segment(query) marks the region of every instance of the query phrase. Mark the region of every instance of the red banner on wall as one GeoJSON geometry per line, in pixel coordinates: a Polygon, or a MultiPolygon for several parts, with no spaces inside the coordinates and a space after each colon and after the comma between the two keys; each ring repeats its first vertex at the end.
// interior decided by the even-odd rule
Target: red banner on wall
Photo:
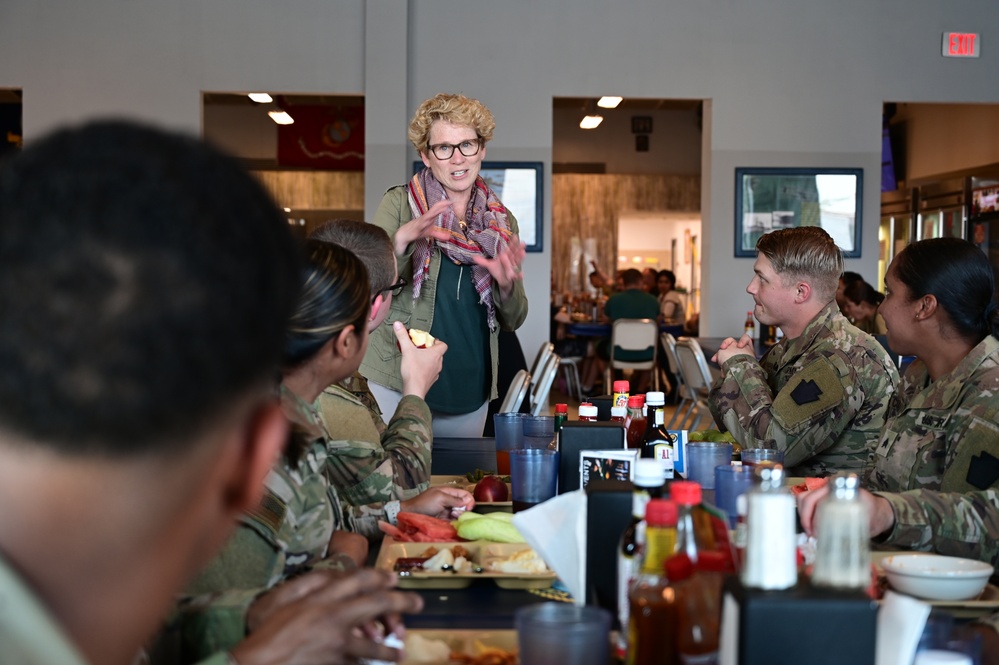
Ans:
{"type": "Polygon", "coordinates": [[[278,126],[278,139],[277,162],[283,166],[295,166],[329,170],[360,171],[364,169],[364,107],[298,106],[289,106],[284,109],[294,118],[294,124],[278,126]]]}

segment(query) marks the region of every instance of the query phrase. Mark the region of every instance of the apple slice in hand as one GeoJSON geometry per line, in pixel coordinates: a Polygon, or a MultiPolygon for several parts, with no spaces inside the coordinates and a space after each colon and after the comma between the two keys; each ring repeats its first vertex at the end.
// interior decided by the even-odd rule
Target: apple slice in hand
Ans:
{"type": "Polygon", "coordinates": [[[425,331],[416,329],[410,329],[408,332],[412,342],[418,348],[428,348],[434,345],[436,340],[431,334],[425,331]]]}

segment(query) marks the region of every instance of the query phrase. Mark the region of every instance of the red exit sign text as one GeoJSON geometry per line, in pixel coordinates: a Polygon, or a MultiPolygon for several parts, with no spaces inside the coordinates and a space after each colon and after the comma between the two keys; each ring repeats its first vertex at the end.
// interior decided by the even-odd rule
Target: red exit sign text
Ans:
{"type": "Polygon", "coordinates": [[[980,35],[977,33],[966,33],[949,32],[943,33],[942,48],[942,55],[946,57],[965,57],[978,58],[980,54],[980,35]]]}

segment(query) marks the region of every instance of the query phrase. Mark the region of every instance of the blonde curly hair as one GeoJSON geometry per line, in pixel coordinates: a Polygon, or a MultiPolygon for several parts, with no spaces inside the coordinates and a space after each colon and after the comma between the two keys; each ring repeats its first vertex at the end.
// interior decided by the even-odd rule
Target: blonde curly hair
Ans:
{"type": "Polygon", "coordinates": [[[460,94],[440,93],[420,104],[408,128],[408,138],[419,153],[426,152],[429,147],[429,133],[434,122],[440,120],[454,124],[473,128],[483,143],[491,140],[495,126],[495,120],[490,110],[479,101],[460,94]]]}

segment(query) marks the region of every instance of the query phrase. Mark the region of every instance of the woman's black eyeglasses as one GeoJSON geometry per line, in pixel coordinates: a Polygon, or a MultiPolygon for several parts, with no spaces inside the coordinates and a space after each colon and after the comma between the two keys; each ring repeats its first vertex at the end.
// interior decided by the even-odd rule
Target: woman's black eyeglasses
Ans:
{"type": "Polygon", "coordinates": [[[458,144],[449,144],[445,143],[428,146],[437,159],[442,160],[450,159],[456,147],[464,157],[469,157],[474,156],[479,152],[481,145],[481,139],[465,140],[458,144]]]}
{"type": "Polygon", "coordinates": [[[396,283],[382,289],[378,293],[373,300],[386,291],[390,291],[395,298],[400,295],[408,282],[405,278],[401,277],[396,283]]]}

